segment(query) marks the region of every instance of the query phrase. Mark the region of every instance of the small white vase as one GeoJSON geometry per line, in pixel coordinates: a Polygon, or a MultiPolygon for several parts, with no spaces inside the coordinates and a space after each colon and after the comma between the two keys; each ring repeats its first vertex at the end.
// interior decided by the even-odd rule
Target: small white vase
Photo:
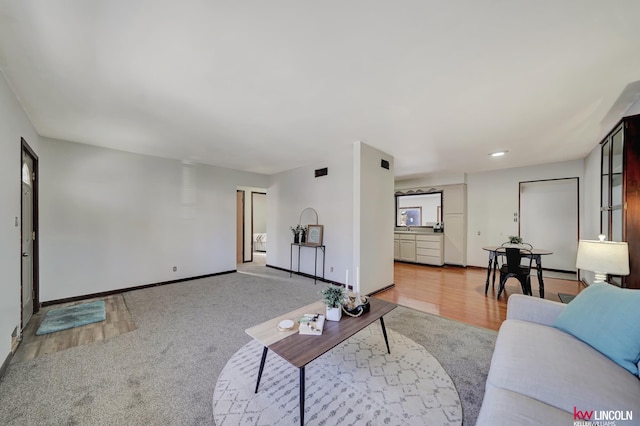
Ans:
{"type": "Polygon", "coordinates": [[[342,314],[342,309],[340,308],[330,308],[328,305],[326,308],[326,319],[330,321],[340,321],[342,314]]]}

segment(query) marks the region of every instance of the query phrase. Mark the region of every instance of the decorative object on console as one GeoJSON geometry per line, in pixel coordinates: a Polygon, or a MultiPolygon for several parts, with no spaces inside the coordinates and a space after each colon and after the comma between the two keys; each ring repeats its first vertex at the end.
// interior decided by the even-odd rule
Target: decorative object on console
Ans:
{"type": "Polygon", "coordinates": [[[281,320],[277,327],[278,331],[280,331],[284,332],[293,330],[293,329],[295,325],[294,321],[290,320],[291,319],[281,320]]]}
{"type": "Polygon", "coordinates": [[[319,292],[323,297],[323,301],[326,305],[326,319],[332,321],[340,321],[342,314],[342,306],[344,301],[345,295],[345,288],[333,285],[329,285],[319,292]]]}
{"type": "Polygon", "coordinates": [[[323,225],[313,225],[309,224],[307,228],[308,229],[307,236],[307,240],[306,244],[312,246],[321,246],[323,243],[323,225]]]}
{"type": "Polygon", "coordinates": [[[594,282],[605,282],[608,274],[623,276],[629,274],[629,254],[627,242],[621,242],[605,241],[605,236],[601,234],[598,241],[594,240],[579,240],[576,264],[576,268],[589,271],[595,272],[595,278],[594,282]]]}
{"type": "Polygon", "coordinates": [[[359,301],[357,300],[357,296],[349,296],[346,304],[342,306],[342,311],[347,315],[353,317],[358,317],[363,314],[369,312],[370,306],[369,298],[365,296],[360,296],[359,301]]]}
{"type": "Polygon", "coordinates": [[[298,320],[299,324],[299,328],[298,333],[304,335],[321,335],[324,327],[325,316],[321,314],[306,314],[298,320]]]}
{"type": "Polygon", "coordinates": [[[303,226],[299,224],[294,227],[290,227],[291,232],[292,231],[294,238],[294,243],[298,244],[299,243],[304,242],[305,235],[306,231],[306,227],[303,227],[303,226]]]}
{"type": "Polygon", "coordinates": [[[360,280],[359,267],[356,267],[356,277],[354,289],[355,295],[347,297],[346,303],[344,303],[342,307],[342,311],[349,316],[354,317],[358,317],[364,313],[369,312],[370,308],[370,304],[369,299],[365,296],[361,296],[360,291],[360,280]]]}

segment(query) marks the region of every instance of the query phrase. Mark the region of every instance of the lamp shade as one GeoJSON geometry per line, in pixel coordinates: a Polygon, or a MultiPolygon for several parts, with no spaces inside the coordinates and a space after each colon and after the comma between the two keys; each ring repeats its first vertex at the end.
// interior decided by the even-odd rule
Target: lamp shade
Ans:
{"type": "Polygon", "coordinates": [[[577,255],[576,268],[589,271],[598,272],[605,274],[620,275],[629,275],[629,255],[627,242],[598,241],[592,240],[580,240],[579,242],[577,255]]]}

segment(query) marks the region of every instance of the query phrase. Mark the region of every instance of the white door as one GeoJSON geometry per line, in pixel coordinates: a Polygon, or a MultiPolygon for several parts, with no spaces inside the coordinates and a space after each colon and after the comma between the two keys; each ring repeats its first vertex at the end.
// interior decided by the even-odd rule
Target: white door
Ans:
{"type": "Polygon", "coordinates": [[[22,320],[21,329],[25,328],[34,311],[34,248],[33,239],[34,235],[33,204],[34,160],[24,149],[22,155],[22,191],[21,195],[22,207],[21,251],[22,261],[21,267],[22,285],[21,297],[22,299],[22,320]]]}
{"type": "Polygon", "coordinates": [[[520,182],[520,235],[524,241],[532,244],[534,248],[548,249],[553,251],[553,255],[543,256],[542,262],[544,269],[551,269],[560,271],[575,272],[578,238],[578,178],[569,178],[540,181],[520,182]]]}

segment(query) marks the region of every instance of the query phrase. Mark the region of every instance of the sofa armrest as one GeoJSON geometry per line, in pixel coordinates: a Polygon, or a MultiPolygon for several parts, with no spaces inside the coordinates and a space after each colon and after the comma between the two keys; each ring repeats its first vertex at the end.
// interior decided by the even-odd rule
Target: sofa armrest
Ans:
{"type": "Polygon", "coordinates": [[[515,319],[527,321],[549,326],[553,324],[566,305],[562,303],[520,294],[514,294],[509,297],[507,308],[507,319],[515,319]]]}

